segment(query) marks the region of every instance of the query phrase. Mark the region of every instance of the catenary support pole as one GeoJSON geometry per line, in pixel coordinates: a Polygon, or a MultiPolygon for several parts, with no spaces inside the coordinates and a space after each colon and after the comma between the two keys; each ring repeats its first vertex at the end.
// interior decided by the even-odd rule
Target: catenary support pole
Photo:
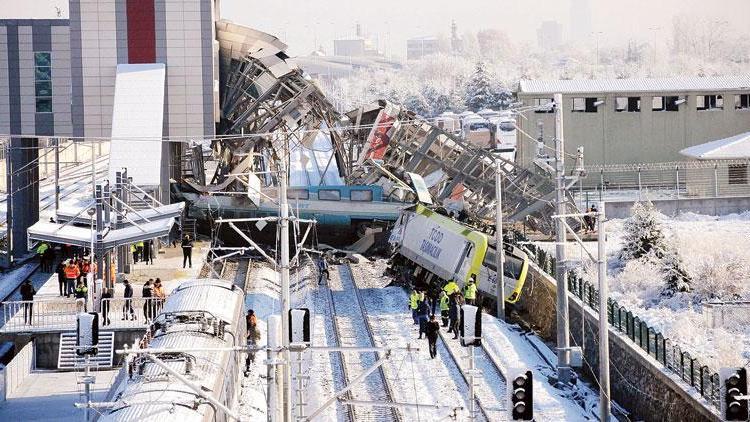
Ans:
{"type": "MultiPolygon", "coordinates": [[[[566,236],[564,221],[561,217],[556,223],[556,265],[555,272],[557,287],[557,354],[558,358],[557,369],[558,381],[562,383],[568,383],[571,379],[570,368],[569,329],[566,260],[566,253],[565,248],[566,236]]],[[[556,203],[558,216],[566,213],[564,199],[565,201],[564,158],[564,135],[562,94],[555,94],[554,98],[555,104],[555,153],[556,175],[556,203]]]]}
{"type": "Polygon", "coordinates": [[[280,255],[281,277],[281,294],[282,344],[285,350],[282,352],[284,363],[282,371],[283,375],[282,383],[283,389],[283,418],[284,422],[291,422],[292,418],[291,405],[291,374],[289,344],[289,311],[290,307],[289,274],[289,208],[287,196],[287,174],[288,144],[289,140],[287,136],[284,143],[283,155],[279,161],[280,164],[279,179],[280,229],[281,257],[280,255]]]}
{"type": "Polygon", "coordinates": [[[600,422],[608,422],[610,415],[610,389],[609,366],[608,323],[608,290],[606,252],[606,236],[604,224],[605,214],[605,203],[601,201],[598,205],[597,225],[598,243],[598,271],[599,293],[599,331],[600,337],[599,341],[600,401],[600,422]]]}
{"type": "Polygon", "coordinates": [[[278,376],[279,367],[276,363],[279,354],[274,350],[281,346],[281,335],[280,331],[281,319],[279,315],[272,315],[268,317],[268,340],[267,338],[269,348],[267,352],[268,362],[267,368],[268,384],[268,405],[267,422],[280,422],[280,410],[281,405],[280,398],[280,380],[278,376]]]}
{"type": "Polygon", "coordinates": [[[55,208],[56,214],[59,209],[59,202],[60,188],[59,184],[60,174],[60,157],[59,150],[60,138],[54,138],[55,158],[55,208]]]}
{"type": "Polygon", "coordinates": [[[496,285],[497,317],[505,322],[505,303],[504,274],[503,232],[502,221],[503,221],[502,208],[502,176],[501,161],[497,156],[495,159],[495,168],[496,176],[495,180],[496,188],[496,219],[495,223],[496,227],[495,237],[496,243],[496,252],[495,256],[497,273],[496,278],[496,285]]]}

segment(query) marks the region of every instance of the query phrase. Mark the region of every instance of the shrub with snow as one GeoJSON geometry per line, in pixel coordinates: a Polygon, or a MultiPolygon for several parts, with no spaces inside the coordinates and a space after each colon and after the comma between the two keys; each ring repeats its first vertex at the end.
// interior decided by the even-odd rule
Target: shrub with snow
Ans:
{"type": "Polygon", "coordinates": [[[625,221],[623,228],[624,232],[623,243],[623,248],[620,255],[621,261],[627,261],[640,258],[646,256],[650,256],[659,259],[664,255],[667,247],[661,221],[664,216],[649,202],[646,203],[636,202],[631,209],[632,216],[625,221]]]}
{"type": "Polygon", "coordinates": [[[667,250],[662,257],[661,266],[661,271],[665,284],[662,295],[671,297],[680,292],[689,292],[691,289],[691,279],[685,269],[681,258],[677,250],[674,247],[667,250]]]}

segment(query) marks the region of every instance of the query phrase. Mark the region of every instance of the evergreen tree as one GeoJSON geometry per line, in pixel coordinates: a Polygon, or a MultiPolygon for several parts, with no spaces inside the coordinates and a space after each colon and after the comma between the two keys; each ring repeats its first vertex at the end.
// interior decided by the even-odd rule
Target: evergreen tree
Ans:
{"type": "Polygon", "coordinates": [[[466,92],[465,103],[468,108],[475,112],[488,107],[492,106],[495,99],[491,85],[491,80],[484,63],[480,61],[476,65],[474,73],[468,81],[466,85],[466,92]]]}
{"type": "Polygon", "coordinates": [[[664,235],[660,220],[660,214],[650,202],[646,203],[636,202],[631,209],[631,216],[625,221],[624,226],[623,248],[621,254],[621,259],[626,261],[633,259],[638,259],[644,256],[651,256],[657,259],[661,259],[664,255],[666,251],[666,244],[664,235]]]}
{"type": "Polygon", "coordinates": [[[407,95],[403,103],[404,106],[409,110],[421,116],[425,117],[431,115],[431,108],[430,106],[421,93],[415,92],[417,93],[411,93],[407,95]]]}
{"type": "Polygon", "coordinates": [[[691,279],[685,269],[681,258],[676,250],[672,249],[665,253],[662,259],[662,265],[661,272],[664,278],[665,285],[661,295],[673,297],[677,292],[689,292],[691,289],[691,279]]]}

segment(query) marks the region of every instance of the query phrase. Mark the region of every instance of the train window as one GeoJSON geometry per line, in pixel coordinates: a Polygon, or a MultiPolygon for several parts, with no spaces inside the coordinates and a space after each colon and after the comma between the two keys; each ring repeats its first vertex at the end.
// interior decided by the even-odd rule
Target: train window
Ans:
{"type": "Polygon", "coordinates": [[[484,122],[480,122],[476,123],[471,123],[469,126],[469,130],[472,131],[476,131],[485,129],[489,129],[489,124],[484,122]]]}
{"type": "Polygon", "coordinates": [[[309,191],[306,189],[289,189],[287,192],[287,197],[288,199],[307,200],[309,199],[309,191]]]}
{"type": "Polygon", "coordinates": [[[499,129],[502,131],[507,132],[511,132],[515,130],[516,128],[514,122],[507,121],[503,121],[498,124],[499,129]]]}
{"type": "Polygon", "coordinates": [[[340,201],[341,197],[340,191],[336,189],[322,189],[318,191],[318,200],[336,201],[340,201]]]}
{"type": "MultiPolygon", "coordinates": [[[[506,253],[505,256],[504,269],[503,267],[504,276],[516,280],[520,278],[523,265],[523,261],[506,253]]],[[[488,249],[483,262],[484,266],[495,272],[497,272],[495,249],[488,249]]]]}
{"type": "Polygon", "coordinates": [[[353,201],[369,202],[373,201],[373,192],[369,190],[352,190],[350,193],[350,200],[353,201]]]}

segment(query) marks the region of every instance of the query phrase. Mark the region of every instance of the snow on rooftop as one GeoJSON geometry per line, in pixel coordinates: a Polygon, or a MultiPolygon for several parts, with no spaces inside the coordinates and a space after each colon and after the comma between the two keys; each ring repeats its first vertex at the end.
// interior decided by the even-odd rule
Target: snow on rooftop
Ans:
{"type": "Polygon", "coordinates": [[[750,132],[746,132],[731,137],[713,141],[683,149],[679,154],[698,159],[745,159],[750,158],[750,132]]]}
{"type": "Polygon", "coordinates": [[[644,78],[620,79],[533,80],[521,80],[519,92],[526,94],[544,94],[561,93],[565,94],[582,93],[594,93],[661,92],[745,90],[750,90],[750,74],[710,77],[644,78]]]}
{"type": "Polygon", "coordinates": [[[68,19],[69,15],[68,0],[35,0],[13,1],[8,0],[1,2],[0,13],[0,20],[5,19],[68,19]]]}

